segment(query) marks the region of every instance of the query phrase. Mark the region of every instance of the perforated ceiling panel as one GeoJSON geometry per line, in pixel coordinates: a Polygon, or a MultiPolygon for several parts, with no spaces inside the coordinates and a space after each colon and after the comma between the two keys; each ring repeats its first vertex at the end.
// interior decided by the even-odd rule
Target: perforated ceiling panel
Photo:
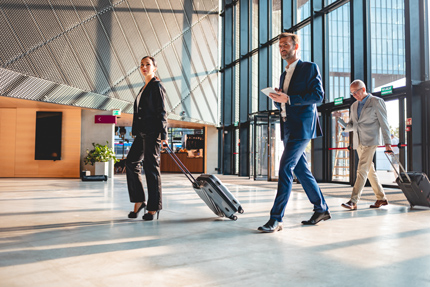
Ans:
{"type": "Polygon", "coordinates": [[[80,0],[1,0],[0,5],[0,94],[4,96],[105,110],[121,108],[125,112],[131,113],[134,99],[137,93],[144,83],[139,69],[140,59],[147,55],[153,56],[158,62],[158,75],[166,87],[168,97],[166,101],[170,118],[188,121],[216,124],[218,99],[217,89],[218,83],[218,0],[212,0],[80,0]]]}

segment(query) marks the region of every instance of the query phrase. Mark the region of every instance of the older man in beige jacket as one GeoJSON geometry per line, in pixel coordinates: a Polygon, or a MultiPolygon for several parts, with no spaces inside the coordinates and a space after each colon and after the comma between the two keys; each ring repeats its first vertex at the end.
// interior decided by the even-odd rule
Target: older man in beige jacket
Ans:
{"type": "Polygon", "coordinates": [[[369,206],[372,208],[378,208],[384,205],[389,205],[383,189],[374,168],[373,159],[376,149],[380,142],[381,132],[386,151],[392,151],[391,146],[390,130],[388,124],[386,107],[383,99],[374,96],[366,92],[366,85],[360,80],[355,80],[350,85],[351,94],[357,101],[352,104],[351,109],[350,120],[343,131],[353,131],[353,148],[357,150],[359,160],[357,170],[357,178],[353,188],[351,198],[347,203],[343,203],[342,206],[348,209],[353,210],[357,209],[357,205],[367,178],[369,178],[370,183],[377,198],[375,204],[369,206]]]}

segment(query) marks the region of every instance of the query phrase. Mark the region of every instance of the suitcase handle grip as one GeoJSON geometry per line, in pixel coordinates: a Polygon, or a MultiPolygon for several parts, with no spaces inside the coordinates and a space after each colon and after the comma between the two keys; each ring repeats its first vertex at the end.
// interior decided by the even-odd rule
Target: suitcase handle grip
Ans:
{"type": "Polygon", "coordinates": [[[400,162],[398,158],[394,153],[393,151],[385,151],[384,153],[392,166],[394,171],[398,177],[401,182],[404,182],[402,178],[394,165],[394,160],[396,161],[403,172],[409,181],[410,184],[411,182],[411,180],[409,176],[403,166],[400,162]],[[389,157],[391,156],[392,158],[389,157]]]}
{"type": "Polygon", "coordinates": [[[192,184],[194,188],[200,188],[197,181],[196,180],[192,175],[191,173],[186,167],[180,160],[177,156],[171,149],[168,145],[164,144],[163,146],[167,151],[173,160],[185,175],[192,184]]]}

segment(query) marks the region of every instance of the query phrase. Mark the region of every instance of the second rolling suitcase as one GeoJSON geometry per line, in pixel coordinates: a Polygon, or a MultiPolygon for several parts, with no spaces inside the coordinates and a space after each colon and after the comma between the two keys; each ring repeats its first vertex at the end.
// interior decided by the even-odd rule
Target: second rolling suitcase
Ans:
{"type": "Polygon", "coordinates": [[[392,165],[394,170],[398,176],[396,180],[397,183],[405,195],[411,207],[417,206],[421,206],[430,207],[430,183],[428,178],[426,174],[419,172],[406,172],[404,168],[401,164],[396,156],[392,153],[386,153],[387,157],[392,165]],[[393,163],[397,163],[402,171],[403,172],[398,172],[395,167],[393,163]]]}
{"type": "Polygon", "coordinates": [[[207,174],[202,174],[196,180],[186,167],[172,151],[169,147],[166,146],[167,151],[178,166],[190,181],[195,191],[199,196],[215,214],[221,217],[227,217],[233,220],[237,220],[236,212],[243,213],[244,211],[239,202],[221,182],[216,176],[207,174]]]}

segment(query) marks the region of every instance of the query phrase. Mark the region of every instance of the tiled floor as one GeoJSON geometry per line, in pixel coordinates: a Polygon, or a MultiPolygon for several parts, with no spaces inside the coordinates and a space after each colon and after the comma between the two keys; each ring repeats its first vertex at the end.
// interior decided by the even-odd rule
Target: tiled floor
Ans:
{"type": "Polygon", "coordinates": [[[76,179],[0,179],[0,286],[241,286],[430,286],[430,209],[410,209],[399,190],[387,190],[390,205],[378,210],[367,208],[376,199],[368,187],[357,211],[348,211],[339,206],[348,199],[351,187],[347,185],[320,184],[334,218],[314,226],[302,226],[299,222],[312,216],[312,207],[299,185],[295,185],[284,220],[284,230],[274,234],[262,234],[256,231],[257,227],[265,223],[275,195],[276,183],[258,182],[232,176],[219,177],[241,202],[245,211],[237,221],[215,217],[194,192],[184,177],[178,174],[162,174],[164,207],[158,221],[146,222],[128,219],[127,215],[132,206],[129,202],[124,174],[118,175],[106,182],[82,182],[76,179]]]}

